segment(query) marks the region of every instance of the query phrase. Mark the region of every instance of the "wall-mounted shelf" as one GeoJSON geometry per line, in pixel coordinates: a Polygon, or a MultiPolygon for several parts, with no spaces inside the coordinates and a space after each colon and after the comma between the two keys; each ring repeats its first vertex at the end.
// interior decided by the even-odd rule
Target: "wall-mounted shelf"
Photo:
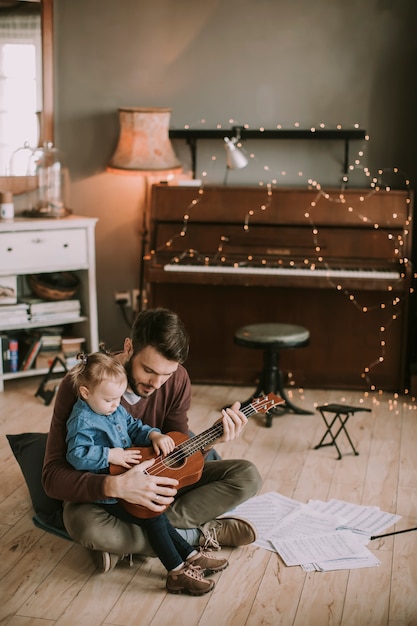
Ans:
{"type": "Polygon", "coordinates": [[[335,129],[267,129],[263,130],[255,129],[248,129],[239,126],[235,126],[230,129],[171,129],[168,136],[172,139],[185,139],[190,147],[191,152],[193,177],[195,178],[196,172],[196,163],[197,141],[200,139],[204,140],[213,139],[221,139],[239,136],[243,141],[247,139],[272,139],[277,140],[281,139],[314,140],[336,140],[344,142],[344,173],[348,173],[349,161],[349,142],[353,140],[361,140],[365,139],[366,131],[362,129],[353,129],[349,130],[335,129]]]}

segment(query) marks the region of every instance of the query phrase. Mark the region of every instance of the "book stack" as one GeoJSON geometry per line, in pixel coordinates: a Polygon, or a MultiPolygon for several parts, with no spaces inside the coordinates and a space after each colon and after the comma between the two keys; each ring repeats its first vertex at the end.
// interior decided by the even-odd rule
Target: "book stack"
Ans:
{"type": "Polygon", "coordinates": [[[17,327],[21,324],[26,324],[29,320],[29,307],[27,303],[22,302],[15,304],[8,304],[10,305],[2,304],[0,307],[0,328],[5,328],[9,326],[17,327]]]}
{"type": "Polygon", "coordinates": [[[19,350],[19,371],[26,371],[33,368],[38,369],[42,369],[49,368],[50,364],[57,355],[62,357],[61,346],[62,335],[64,327],[57,326],[48,327],[24,331],[18,334],[19,350]]]}
{"type": "Polygon", "coordinates": [[[49,368],[56,356],[63,357],[61,347],[63,328],[61,327],[48,327],[38,330],[41,340],[41,347],[35,361],[35,368],[49,368]]]}
{"type": "Polygon", "coordinates": [[[42,344],[42,351],[60,351],[61,347],[62,335],[63,329],[60,327],[48,327],[37,330],[41,334],[42,344]]]}
{"type": "Polygon", "coordinates": [[[29,315],[32,323],[46,323],[67,322],[76,321],[80,316],[81,307],[80,300],[76,299],[71,299],[56,301],[48,301],[29,296],[20,298],[21,302],[25,303],[29,308],[29,315]]]}

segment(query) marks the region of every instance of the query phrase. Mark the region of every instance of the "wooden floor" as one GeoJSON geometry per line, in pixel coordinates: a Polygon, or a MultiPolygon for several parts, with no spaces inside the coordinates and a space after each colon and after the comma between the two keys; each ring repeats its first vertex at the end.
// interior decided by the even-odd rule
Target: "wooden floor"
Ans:
{"type": "MultiPolygon", "coordinates": [[[[221,551],[230,561],[230,567],[216,576],[217,584],[213,593],[197,598],[166,594],[164,571],[158,559],[135,558],[134,567],[123,562],[109,574],[96,573],[87,551],[70,542],[42,532],[32,524],[29,497],[18,466],[13,457],[4,434],[47,430],[52,410],[34,396],[39,380],[10,381],[0,399],[1,440],[0,445],[0,531],[1,551],[0,574],[0,624],[11,626],[111,626],[181,626],[241,626],[278,625],[291,626],[406,626],[417,625],[417,532],[410,532],[371,542],[369,546],[381,562],[380,567],[324,573],[304,573],[300,567],[286,567],[276,554],[253,546],[221,551]]],[[[298,391],[293,395],[296,403],[314,411],[313,415],[287,415],[274,418],[272,428],[266,428],[260,416],[252,418],[240,439],[217,448],[224,458],[240,457],[250,459],[256,464],[264,479],[263,491],[275,491],[303,502],[311,498],[328,499],[334,497],[352,502],[378,506],[383,510],[400,514],[402,518],[395,528],[402,529],[417,526],[417,410],[415,404],[388,396],[365,397],[360,393],[314,390],[298,391]],[[314,406],[339,401],[371,407],[372,413],[361,412],[350,418],[348,430],[360,455],[348,454],[338,461],[334,446],[313,450],[324,434],[324,423],[314,406]]],[[[208,427],[218,415],[219,408],[235,399],[244,400],[252,390],[218,386],[195,386],[190,418],[192,430],[197,433],[208,427]]]]}

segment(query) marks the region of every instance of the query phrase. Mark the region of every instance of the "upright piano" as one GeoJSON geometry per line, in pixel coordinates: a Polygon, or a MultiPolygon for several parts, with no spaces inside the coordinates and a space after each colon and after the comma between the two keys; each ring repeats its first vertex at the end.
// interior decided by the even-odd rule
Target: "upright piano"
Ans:
{"type": "Polygon", "coordinates": [[[149,232],[149,249],[145,257],[146,306],[164,306],[175,310],[184,322],[190,336],[190,354],[186,366],[194,383],[255,385],[262,361],[260,352],[233,345],[234,330],[243,325],[266,322],[298,324],[310,329],[310,344],[305,348],[281,352],[281,365],[289,383],[301,387],[392,391],[403,392],[407,385],[407,343],[409,296],[412,283],[411,252],[413,198],[408,190],[364,189],[341,189],[206,186],[202,188],[159,184],[152,187],[149,232]]]}

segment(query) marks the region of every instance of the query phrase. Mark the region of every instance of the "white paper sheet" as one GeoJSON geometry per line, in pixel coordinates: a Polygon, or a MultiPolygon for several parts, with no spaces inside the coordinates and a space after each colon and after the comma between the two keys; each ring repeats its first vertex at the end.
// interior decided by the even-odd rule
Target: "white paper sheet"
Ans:
{"type": "Polygon", "coordinates": [[[304,537],[297,537],[282,539],[273,539],[272,544],[281,557],[286,565],[291,566],[340,559],[346,559],[354,557],[361,557],[368,556],[368,550],[362,545],[351,531],[344,530],[319,535],[312,535],[304,537]]]}
{"type": "Polygon", "coordinates": [[[264,494],[251,498],[234,509],[224,514],[223,517],[239,517],[247,520],[255,526],[257,533],[259,539],[267,539],[269,535],[273,530],[277,523],[293,511],[303,506],[302,503],[282,495],[276,492],[269,492],[264,494]]]}
{"type": "Polygon", "coordinates": [[[323,513],[328,513],[340,516],[342,521],[339,526],[341,528],[346,528],[368,535],[369,537],[382,532],[386,529],[394,524],[401,519],[400,515],[383,512],[376,506],[356,505],[348,502],[334,499],[326,502],[316,500],[308,502],[308,505],[313,507],[314,509],[323,513]]]}

